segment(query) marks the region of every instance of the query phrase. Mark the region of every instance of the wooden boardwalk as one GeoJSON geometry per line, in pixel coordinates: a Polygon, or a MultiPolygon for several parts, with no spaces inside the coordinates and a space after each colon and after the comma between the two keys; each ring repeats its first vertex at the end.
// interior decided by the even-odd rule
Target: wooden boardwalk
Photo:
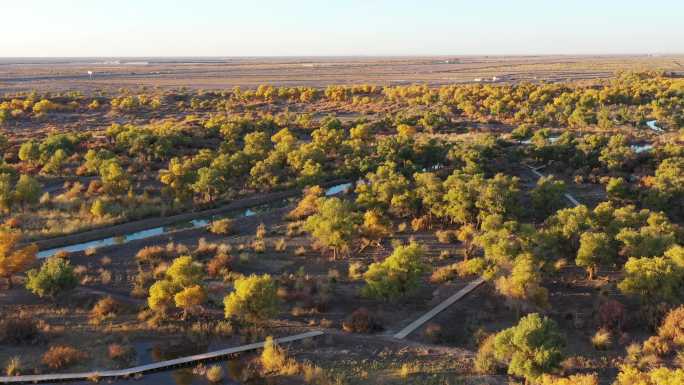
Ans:
{"type": "MultiPolygon", "coordinates": [[[[85,380],[129,377],[135,375],[177,367],[184,366],[194,363],[215,359],[235,354],[258,349],[264,347],[264,341],[246,345],[189,356],[179,358],[125,369],[96,371],[77,373],[49,374],[0,377],[0,384],[9,384],[85,380]]],[[[321,331],[314,331],[275,339],[279,343],[286,343],[315,337],[325,334],[321,331]]]]}
{"type": "Polygon", "coordinates": [[[393,335],[394,338],[403,339],[425,323],[463,297],[486,281],[481,277],[473,281],[453,295],[442,302],[397,333],[393,335]]]}

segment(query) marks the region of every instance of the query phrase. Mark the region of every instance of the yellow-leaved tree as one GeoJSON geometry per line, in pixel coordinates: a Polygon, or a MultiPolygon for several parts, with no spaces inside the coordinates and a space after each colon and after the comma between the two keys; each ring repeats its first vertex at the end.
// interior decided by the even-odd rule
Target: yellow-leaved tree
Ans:
{"type": "Polygon", "coordinates": [[[24,271],[36,261],[36,254],[39,248],[34,244],[20,248],[17,246],[21,239],[21,234],[7,231],[0,231],[0,277],[7,279],[9,288],[12,288],[12,276],[16,274],[24,271]]]}

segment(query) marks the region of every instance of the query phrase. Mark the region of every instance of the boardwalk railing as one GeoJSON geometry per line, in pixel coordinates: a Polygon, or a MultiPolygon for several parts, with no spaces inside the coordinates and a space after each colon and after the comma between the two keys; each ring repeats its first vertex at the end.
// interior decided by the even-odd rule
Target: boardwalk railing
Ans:
{"type": "MultiPolygon", "coordinates": [[[[177,367],[199,362],[220,358],[234,354],[263,348],[265,341],[245,345],[189,356],[154,363],[125,369],[114,370],[96,371],[77,373],[51,374],[0,377],[0,384],[32,383],[97,379],[116,378],[127,377],[139,374],[177,367]]],[[[305,333],[274,339],[277,343],[286,343],[315,337],[325,334],[321,331],[313,331],[305,333]]]]}

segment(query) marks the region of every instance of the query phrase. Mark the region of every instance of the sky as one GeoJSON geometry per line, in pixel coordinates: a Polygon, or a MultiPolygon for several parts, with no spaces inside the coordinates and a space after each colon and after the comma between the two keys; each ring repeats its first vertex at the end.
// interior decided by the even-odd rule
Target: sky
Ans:
{"type": "Polygon", "coordinates": [[[243,56],[457,55],[684,53],[684,0],[413,0],[172,0],[1,0],[0,57],[243,56]]]}

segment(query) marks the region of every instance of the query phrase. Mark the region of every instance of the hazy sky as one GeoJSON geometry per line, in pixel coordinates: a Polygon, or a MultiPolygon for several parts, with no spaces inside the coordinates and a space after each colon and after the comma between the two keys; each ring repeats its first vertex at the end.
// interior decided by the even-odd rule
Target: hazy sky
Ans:
{"type": "Polygon", "coordinates": [[[684,0],[368,0],[114,0],[0,0],[2,17],[0,24],[0,57],[43,56],[231,56],[334,55],[524,54],[577,53],[684,53],[684,0]]]}

